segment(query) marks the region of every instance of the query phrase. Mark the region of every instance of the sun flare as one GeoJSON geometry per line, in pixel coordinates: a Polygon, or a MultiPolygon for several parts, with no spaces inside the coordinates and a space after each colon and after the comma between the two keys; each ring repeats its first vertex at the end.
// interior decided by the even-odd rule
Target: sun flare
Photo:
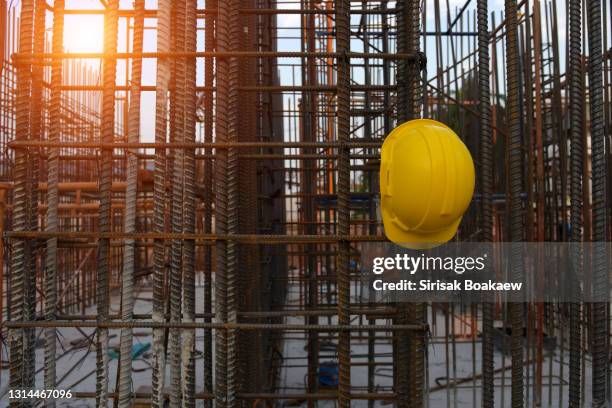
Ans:
{"type": "Polygon", "coordinates": [[[98,53],[103,51],[104,16],[100,15],[68,15],[65,17],[64,38],[64,48],[66,52],[77,53],[87,52],[98,53]]]}

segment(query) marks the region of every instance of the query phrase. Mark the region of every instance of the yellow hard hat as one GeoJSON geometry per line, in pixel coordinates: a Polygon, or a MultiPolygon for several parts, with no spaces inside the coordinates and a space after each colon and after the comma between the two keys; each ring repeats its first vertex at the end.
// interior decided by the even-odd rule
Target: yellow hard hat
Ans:
{"type": "Polygon", "coordinates": [[[418,119],[404,123],[393,130],[384,141],[381,152],[380,180],[382,217],[387,238],[395,243],[408,248],[419,249],[430,248],[447,242],[455,235],[463,215],[469,205],[473,194],[475,182],[475,172],[472,158],[467,148],[454,131],[442,123],[427,119],[418,119]]]}

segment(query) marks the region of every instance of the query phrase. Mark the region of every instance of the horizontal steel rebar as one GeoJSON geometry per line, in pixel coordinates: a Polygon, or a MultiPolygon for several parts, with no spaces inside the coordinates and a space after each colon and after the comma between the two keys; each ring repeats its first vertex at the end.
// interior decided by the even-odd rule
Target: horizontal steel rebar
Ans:
{"type": "MultiPolygon", "coordinates": [[[[324,392],[322,393],[237,393],[235,398],[244,399],[288,400],[312,400],[316,399],[327,400],[332,400],[337,399],[337,392],[324,392]]],[[[396,398],[396,395],[392,393],[351,393],[351,399],[360,400],[392,400],[396,398]]],[[[78,399],[95,398],[95,393],[89,392],[72,392],[73,396],[78,399]]],[[[214,395],[205,393],[196,393],[195,398],[201,400],[214,399],[214,395]]],[[[152,395],[148,393],[137,393],[133,395],[139,399],[148,399],[152,395]]],[[[118,393],[110,392],[107,395],[111,398],[116,397],[118,393]]],[[[166,398],[171,394],[165,393],[166,398]]]]}
{"type": "Polygon", "coordinates": [[[207,142],[197,142],[193,143],[189,142],[171,142],[167,143],[145,142],[132,143],[126,142],[114,142],[110,143],[85,141],[79,142],[64,141],[60,142],[21,140],[16,140],[8,143],[9,147],[14,148],[37,147],[80,148],[113,149],[130,149],[179,148],[183,149],[204,148],[229,149],[230,148],[245,149],[256,148],[344,148],[376,148],[382,146],[383,141],[367,141],[353,140],[346,142],[207,142]]]}
{"type": "MultiPolygon", "coordinates": [[[[238,87],[238,90],[244,92],[293,92],[312,91],[334,93],[338,90],[338,86],[334,85],[277,85],[275,86],[246,86],[238,87]]],[[[355,92],[364,91],[390,91],[398,89],[396,85],[366,85],[354,84],[350,86],[350,90],[355,92]]],[[[57,88],[64,91],[86,91],[99,92],[103,90],[102,85],[61,85],[57,88]]],[[[144,92],[151,92],[156,91],[157,87],[153,85],[142,85],[139,89],[144,92]]],[[[201,92],[216,92],[216,87],[210,87],[200,86],[195,89],[201,92]]],[[[126,85],[118,85],[113,88],[118,91],[129,91],[133,87],[126,85]]],[[[49,84],[44,85],[49,87],[49,84]]]]}
{"type": "Polygon", "coordinates": [[[310,52],[288,51],[203,51],[199,52],[146,52],[138,53],[122,52],[106,54],[102,53],[85,52],[77,53],[15,53],[11,56],[16,63],[41,63],[41,60],[48,59],[52,60],[57,59],[122,59],[141,58],[145,59],[160,58],[202,58],[206,57],[219,58],[303,58],[307,57],[322,58],[379,59],[418,61],[423,61],[425,57],[424,54],[390,53],[375,53],[353,52],[340,53],[336,52],[310,52]]]}
{"type": "Polygon", "coordinates": [[[149,232],[143,233],[103,232],[73,232],[19,231],[8,231],[4,233],[4,237],[10,239],[26,239],[37,238],[47,239],[53,237],[68,239],[70,238],[111,239],[132,239],[136,240],[153,239],[210,241],[211,242],[233,240],[237,242],[248,244],[256,244],[267,245],[276,243],[280,244],[285,243],[332,243],[340,241],[349,242],[375,242],[388,240],[385,236],[370,236],[364,235],[358,236],[318,235],[301,235],[297,236],[283,235],[273,235],[239,234],[231,235],[171,233],[153,233],[149,232]]]}
{"type": "Polygon", "coordinates": [[[381,331],[409,330],[428,331],[428,325],[422,324],[380,325],[332,325],[268,324],[246,323],[215,323],[193,322],[172,322],[112,321],[97,322],[95,321],[49,321],[42,320],[38,321],[7,321],[2,324],[8,328],[27,328],[36,327],[40,328],[51,327],[58,327],[69,328],[73,327],[86,328],[106,328],[110,329],[119,328],[180,328],[203,329],[232,330],[279,330],[300,331],[304,330],[325,331],[333,332],[338,331],[364,331],[368,330],[381,331]]]}
{"type": "MultiPolygon", "coordinates": [[[[286,14],[315,15],[330,15],[335,13],[335,10],[327,8],[325,9],[269,9],[262,8],[252,9],[245,8],[237,10],[239,14],[248,15],[282,15],[286,14]]],[[[352,9],[350,14],[363,15],[387,15],[397,13],[393,7],[386,9],[352,9]]],[[[66,9],[60,12],[66,15],[98,15],[105,14],[105,9],[66,9]]],[[[207,9],[198,9],[197,12],[198,17],[209,15],[216,15],[219,13],[215,10],[207,9]]],[[[118,11],[119,17],[131,17],[135,14],[134,10],[123,9],[118,11]]],[[[153,9],[147,9],[144,13],[147,18],[157,17],[157,10],[153,9]]],[[[54,11],[53,6],[48,9],[54,11]]]]}

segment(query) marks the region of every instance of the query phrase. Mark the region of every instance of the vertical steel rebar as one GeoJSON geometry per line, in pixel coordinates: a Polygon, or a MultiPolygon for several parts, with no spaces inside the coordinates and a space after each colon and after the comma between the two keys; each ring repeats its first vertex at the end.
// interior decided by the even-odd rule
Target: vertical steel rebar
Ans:
{"type": "MultiPolygon", "coordinates": [[[[29,139],[34,141],[41,140],[45,132],[45,124],[43,114],[43,92],[44,68],[35,64],[31,68],[30,122],[30,130],[29,139]]],[[[36,296],[37,290],[38,240],[31,240],[26,252],[26,274],[25,289],[26,297],[24,307],[24,319],[28,321],[36,320],[36,311],[37,307],[36,296]]],[[[26,206],[28,212],[27,229],[31,231],[37,231],[39,227],[39,217],[38,204],[39,200],[38,187],[40,159],[39,150],[29,150],[27,163],[28,179],[27,189],[30,196],[26,206]]],[[[27,328],[24,335],[24,386],[28,388],[35,388],[36,353],[36,328],[27,328]]],[[[45,52],[45,32],[46,4],[44,0],[35,0],[33,35],[33,53],[45,52]]]]}
{"type": "Polygon", "coordinates": [[[421,96],[421,70],[424,68],[425,58],[424,54],[420,53],[421,25],[420,19],[421,17],[421,11],[420,7],[421,3],[419,0],[407,0],[407,17],[407,52],[414,56],[409,66],[410,70],[409,85],[407,90],[408,94],[408,119],[415,119],[421,117],[421,105],[422,101],[421,96]]]}
{"type": "MultiPolygon", "coordinates": [[[[229,110],[230,103],[229,96],[229,81],[230,59],[216,59],[216,89],[215,134],[217,143],[223,143],[228,141],[230,123],[229,110]]],[[[219,150],[215,162],[215,233],[220,234],[228,234],[228,191],[227,186],[228,150],[219,150]]],[[[228,268],[227,241],[218,241],[216,245],[215,296],[215,320],[219,323],[226,323],[228,319],[228,268]]],[[[218,329],[215,333],[215,406],[222,408],[228,406],[228,331],[218,329]]],[[[218,5],[218,10],[216,30],[217,36],[217,51],[231,51],[232,20],[229,2],[221,1],[218,5]]]]}
{"type": "MultiPolygon", "coordinates": [[[[423,396],[425,364],[425,347],[423,333],[403,332],[397,332],[397,383],[400,401],[399,406],[421,407],[423,403],[423,396]]],[[[421,101],[420,68],[420,62],[416,58],[415,61],[399,61],[397,77],[398,93],[397,111],[399,123],[419,117],[421,112],[420,105],[421,101]]],[[[410,53],[416,55],[420,47],[420,2],[415,0],[404,0],[397,3],[397,52],[410,53]]],[[[408,323],[421,322],[425,320],[425,309],[423,304],[416,303],[407,305],[398,305],[401,311],[399,323],[408,323]]]]}
{"type": "MultiPolygon", "coordinates": [[[[375,372],[376,368],[375,364],[376,342],[375,337],[377,333],[373,330],[367,331],[367,350],[368,356],[367,379],[367,388],[368,392],[374,392],[375,388],[375,372]]],[[[373,126],[374,119],[370,113],[372,105],[372,97],[370,92],[366,92],[364,96],[364,108],[367,112],[364,116],[364,135],[367,140],[373,140],[373,126]]],[[[371,51],[371,39],[368,31],[372,22],[376,20],[376,16],[361,16],[360,27],[363,33],[362,38],[364,50],[367,53],[371,51]]],[[[377,219],[377,204],[375,200],[371,200],[368,206],[368,217],[370,221],[368,232],[371,236],[377,234],[377,225],[373,221],[377,219]]],[[[366,58],[364,61],[364,84],[369,87],[372,83],[372,69],[370,59],[366,58]]],[[[377,176],[374,172],[370,172],[367,176],[367,182],[370,189],[374,191],[376,183],[375,178],[377,176]]],[[[376,402],[373,399],[368,402],[368,408],[374,408],[376,402]]],[[[360,7],[367,8],[367,0],[362,0],[360,7]]],[[[368,324],[374,325],[376,320],[369,317],[368,324]]],[[[374,299],[374,295],[370,294],[370,300],[374,299]]]]}
{"type": "MultiPolygon", "coordinates": [[[[142,73],[142,58],[133,58],[132,63],[130,80],[131,84],[129,106],[127,121],[127,141],[133,143],[139,142],[140,138],[141,85],[142,73]]],[[[131,328],[121,329],[120,349],[119,392],[119,407],[124,408],[132,406],[132,347],[133,337],[131,328]]],[[[135,240],[127,239],[124,244],[123,255],[123,267],[121,301],[121,313],[123,321],[132,321],[134,312],[134,279],[135,257],[135,240]]],[[[136,233],[136,222],[138,171],[138,159],[136,149],[127,151],[127,165],[124,228],[125,233],[136,233]]],[[[133,29],[133,39],[132,52],[141,54],[143,47],[144,23],[144,0],[136,0],[134,4],[135,11],[133,29]]]]}
{"type": "MultiPolygon", "coordinates": [[[[506,38],[507,112],[509,135],[509,163],[509,221],[510,239],[513,243],[513,249],[511,269],[512,280],[520,281],[524,280],[519,244],[523,239],[523,223],[521,194],[522,190],[523,168],[521,126],[520,75],[518,41],[518,13],[516,0],[505,0],[506,38]]],[[[511,327],[512,379],[511,401],[513,408],[523,408],[523,375],[523,304],[518,302],[509,303],[511,327]]]]}
{"type": "MultiPolygon", "coordinates": [[[[313,193],[316,186],[315,179],[313,175],[316,165],[314,160],[308,160],[301,163],[304,173],[301,182],[300,190],[303,194],[309,196],[304,198],[302,206],[302,216],[306,224],[303,230],[306,235],[316,234],[313,193]]],[[[316,140],[318,118],[317,117],[317,92],[303,92],[301,100],[301,111],[303,115],[300,132],[301,140],[311,142],[316,140]]],[[[319,341],[317,332],[309,332],[307,342],[307,364],[306,385],[309,393],[315,393],[318,389],[318,380],[317,375],[319,360],[319,341]]],[[[305,291],[305,308],[316,309],[317,299],[316,257],[309,257],[305,263],[305,277],[308,281],[305,291]]],[[[314,52],[316,48],[315,37],[315,15],[301,17],[301,25],[302,51],[314,52]]],[[[316,58],[303,58],[301,73],[304,85],[315,86],[317,82],[316,58]]],[[[301,8],[315,9],[314,1],[301,1],[301,8]]],[[[308,324],[316,324],[318,316],[311,316],[307,318],[308,324]]],[[[314,252],[315,248],[311,245],[307,245],[306,252],[314,252]]],[[[310,400],[307,408],[314,408],[315,401],[310,400]]]]}
{"type": "MultiPolygon", "coordinates": [[[[425,340],[425,334],[422,330],[409,333],[410,345],[410,355],[411,363],[409,377],[410,381],[409,385],[410,389],[411,407],[416,408],[423,408],[425,383],[424,379],[427,347],[425,340]]],[[[407,83],[407,119],[411,120],[419,118],[421,114],[421,76],[422,62],[420,58],[414,58],[409,65],[407,83]]],[[[405,15],[407,19],[406,26],[406,51],[410,54],[418,56],[420,48],[421,28],[420,19],[421,15],[420,8],[421,2],[417,0],[406,0],[407,7],[405,15]]],[[[409,305],[409,323],[426,323],[426,305],[422,303],[414,303],[409,305]]]]}
{"type": "MultiPolygon", "coordinates": [[[[57,237],[47,239],[46,246],[45,271],[46,275],[45,294],[45,320],[50,321],[55,320],[57,311],[57,237]]],[[[53,147],[49,152],[47,176],[48,187],[47,192],[47,221],[46,230],[50,232],[58,231],[59,177],[59,149],[53,147]]],[[[49,109],[49,141],[56,142],[60,140],[62,129],[62,93],[58,85],[62,83],[63,60],[55,60],[52,67],[51,80],[51,91],[49,109]]],[[[50,328],[45,330],[45,388],[52,389],[56,386],[56,328],[50,328]]],[[[57,0],[54,5],[54,15],[52,52],[61,52],[63,48],[64,12],[65,0],[57,0]]],[[[55,399],[48,399],[45,405],[49,407],[55,407],[55,399]]]]}
{"type": "Polygon", "coordinates": [[[603,100],[601,6],[601,0],[588,0],[587,5],[588,35],[589,58],[588,63],[591,142],[592,150],[592,211],[593,227],[592,238],[594,242],[592,283],[593,287],[592,294],[596,302],[592,305],[593,321],[593,339],[592,364],[593,374],[592,399],[593,407],[597,408],[609,406],[607,398],[609,362],[608,313],[608,303],[603,299],[609,299],[609,270],[607,248],[602,246],[607,240],[608,225],[606,201],[607,176],[606,157],[606,133],[603,112],[604,105],[603,100]]]}
{"type": "MultiPolygon", "coordinates": [[[[412,364],[409,345],[411,334],[407,332],[397,332],[393,334],[394,338],[393,342],[395,351],[394,366],[394,374],[395,388],[398,395],[398,408],[410,407],[410,397],[411,381],[409,368],[412,364]]],[[[398,124],[405,122],[411,117],[410,100],[410,94],[409,90],[411,85],[409,63],[400,59],[397,66],[396,82],[398,87],[397,94],[397,116],[398,124]]],[[[408,28],[409,14],[411,1],[407,0],[401,0],[396,3],[396,24],[397,38],[396,46],[398,52],[407,52],[408,48],[408,28]]],[[[397,306],[399,311],[398,315],[395,319],[395,323],[402,324],[407,323],[408,309],[413,306],[399,303],[397,306]]]]}
{"type": "MultiPolygon", "coordinates": [[[[10,316],[12,321],[21,321],[25,320],[26,285],[26,265],[31,261],[28,257],[30,242],[25,239],[12,240],[11,257],[11,282],[10,286],[11,298],[10,316]]],[[[12,216],[12,227],[14,231],[25,231],[28,227],[28,218],[27,207],[30,197],[27,191],[27,153],[23,151],[15,151],[13,175],[13,200],[14,210],[12,216]]],[[[30,129],[30,119],[29,115],[31,83],[30,71],[31,67],[25,64],[19,66],[17,70],[17,80],[15,140],[28,140],[30,129]]],[[[13,329],[9,331],[10,345],[10,387],[14,389],[20,389],[24,387],[24,339],[26,331],[22,329],[13,329]]],[[[33,19],[34,5],[33,0],[23,0],[21,4],[19,36],[19,52],[28,54],[33,52],[33,19]]],[[[11,407],[20,407],[24,405],[23,401],[15,399],[10,402],[11,407]]]]}
{"type": "MultiPolygon", "coordinates": [[[[340,145],[338,149],[337,204],[337,232],[342,238],[350,235],[350,150],[346,145],[350,138],[350,60],[346,53],[350,51],[350,0],[337,0],[336,5],[336,49],[338,54],[337,61],[337,135],[340,145]]],[[[337,282],[338,304],[338,322],[341,326],[350,324],[350,269],[349,265],[350,243],[343,238],[339,242],[337,282]]],[[[344,330],[339,332],[338,350],[339,370],[339,381],[338,404],[339,408],[347,408],[351,406],[350,393],[351,382],[350,369],[351,365],[350,342],[350,331],[344,330]]]]}
{"type": "MultiPolygon", "coordinates": [[[[204,79],[206,88],[212,89],[204,94],[204,142],[213,142],[213,95],[212,88],[214,84],[214,60],[211,56],[205,59],[204,79]]],[[[213,170],[212,160],[206,160],[204,164],[204,188],[205,192],[204,203],[204,233],[212,233],[213,170]]],[[[212,343],[212,330],[205,330],[204,335],[204,392],[213,393],[213,366],[212,343]]],[[[212,311],[212,250],[211,246],[206,246],[204,254],[204,312],[208,316],[212,311]]],[[[215,49],[215,15],[211,12],[206,14],[205,21],[205,51],[211,51],[215,49]]],[[[207,10],[216,10],[218,6],[216,0],[207,0],[205,5],[207,10]]],[[[206,408],[212,408],[212,401],[208,400],[204,402],[206,408]]],[[[205,154],[210,154],[213,149],[205,149],[205,154]]],[[[204,322],[210,322],[211,318],[207,317],[204,322]]]]}
{"type": "MultiPolygon", "coordinates": [[[[116,73],[116,61],[112,56],[116,50],[117,44],[118,12],[119,0],[109,0],[104,14],[104,53],[106,57],[103,62],[103,75],[101,140],[106,143],[114,143],[115,129],[115,95],[116,73]]],[[[98,227],[100,232],[111,232],[111,222],[112,149],[104,149],[100,152],[99,183],[99,212],[98,227]]],[[[98,243],[97,264],[97,320],[101,323],[108,320],[109,308],[110,243],[109,238],[101,238],[98,243]]],[[[97,355],[96,364],[96,407],[101,408],[106,408],[108,400],[108,346],[109,336],[107,328],[98,328],[98,332],[96,348],[97,355]]]]}
{"type": "MultiPolygon", "coordinates": [[[[170,81],[170,60],[161,58],[157,60],[156,89],[155,126],[155,141],[164,144],[167,140],[168,112],[168,96],[170,81]]],[[[165,321],[165,277],[167,268],[166,261],[166,244],[164,240],[158,239],[154,241],[153,304],[153,321],[160,322],[165,321]]],[[[158,233],[166,232],[165,214],[167,198],[166,189],[166,148],[157,148],[155,154],[154,195],[154,230],[158,233]]],[[[152,385],[152,405],[156,408],[164,406],[162,392],[164,388],[166,367],[164,351],[165,329],[153,329],[153,362],[152,385]]],[[[159,0],[157,16],[157,51],[162,52],[170,52],[171,0],[159,0]]]]}
{"type": "MultiPolygon", "coordinates": [[[[400,59],[397,63],[397,69],[396,82],[398,87],[397,92],[397,119],[399,124],[407,120],[410,115],[410,104],[408,100],[408,95],[410,86],[409,79],[409,62],[400,59]]],[[[404,53],[408,50],[408,28],[407,24],[409,20],[409,11],[411,0],[399,0],[396,5],[396,43],[397,51],[404,53]]]]}
{"type": "MultiPolygon", "coordinates": [[[[493,162],[491,123],[491,117],[489,51],[488,12],[487,0],[478,0],[477,4],[478,32],[478,77],[480,128],[480,181],[481,203],[481,238],[483,242],[493,242],[493,213],[492,202],[493,180],[493,162]]],[[[483,408],[494,408],[494,349],[493,345],[494,325],[494,302],[486,298],[487,302],[483,303],[482,328],[482,404],[483,408]]]]}
{"type": "MultiPolygon", "coordinates": [[[[227,154],[227,180],[227,233],[230,238],[226,243],[227,277],[227,323],[238,323],[238,307],[239,285],[238,243],[230,237],[239,233],[239,167],[238,150],[234,147],[229,147],[227,154]]],[[[238,91],[239,69],[239,59],[230,57],[228,66],[227,109],[227,142],[234,143],[239,142],[239,98],[238,91]]],[[[236,395],[240,385],[238,373],[238,332],[234,329],[229,329],[227,333],[227,407],[233,407],[237,405],[236,395]]],[[[229,31],[228,46],[229,50],[236,51],[238,47],[242,25],[239,19],[238,9],[241,3],[237,0],[227,0],[229,31]]]]}
{"type": "MultiPolygon", "coordinates": [[[[568,68],[570,101],[570,132],[571,154],[570,159],[571,187],[571,241],[577,243],[583,240],[582,198],[583,192],[582,178],[583,162],[583,146],[582,142],[583,120],[582,57],[581,53],[582,47],[581,43],[582,39],[581,14],[582,0],[569,0],[569,41],[568,52],[569,64],[568,68]]],[[[575,287],[578,291],[576,299],[570,306],[570,331],[569,408],[577,408],[581,406],[581,351],[582,333],[581,310],[581,296],[578,288],[581,283],[582,252],[577,247],[571,257],[574,263],[574,273],[578,283],[575,287]]]]}
{"type": "MultiPolygon", "coordinates": [[[[173,233],[182,233],[184,225],[185,175],[185,149],[173,149],[172,164],[171,209],[171,229],[173,233]]],[[[186,88],[186,64],[184,59],[175,59],[173,66],[174,73],[173,82],[174,87],[173,110],[173,138],[171,142],[178,143],[185,143],[186,119],[186,88]]],[[[170,289],[170,321],[177,323],[182,320],[182,289],[184,260],[183,243],[182,239],[173,239],[171,250],[170,289]]],[[[175,328],[170,330],[170,344],[169,348],[170,360],[171,390],[170,407],[179,408],[182,404],[182,378],[181,374],[182,362],[182,329],[175,328]]],[[[183,53],[186,49],[186,0],[173,2],[174,19],[173,23],[174,31],[174,50],[183,53]]]]}
{"type": "MultiPolygon", "coordinates": [[[[184,164],[184,226],[183,231],[187,234],[195,234],[196,199],[195,184],[196,180],[195,149],[185,149],[184,164]]],[[[184,241],[183,264],[183,280],[184,304],[183,321],[188,322],[195,322],[195,240],[188,239],[184,241]]],[[[188,408],[195,408],[195,329],[186,329],[184,335],[184,341],[182,347],[184,376],[183,381],[183,407],[188,408]]],[[[193,144],[196,140],[196,58],[186,59],[185,86],[185,120],[184,141],[193,144]]],[[[197,47],[197,0],[186,0],[185,47],[187,52],[195,52],[197,47]]]]}

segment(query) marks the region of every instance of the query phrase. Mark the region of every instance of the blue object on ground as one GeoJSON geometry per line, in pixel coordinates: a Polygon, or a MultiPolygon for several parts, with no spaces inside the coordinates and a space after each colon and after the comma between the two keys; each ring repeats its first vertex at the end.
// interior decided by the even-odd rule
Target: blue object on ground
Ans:
{"type": "MultiPolygon", "coordinates": [[[[145,353],[152,347],[150,341],[145,343],[138,343],[133,345],[131,355],[132,359],[137,359],[145,353]]],[[[115,348],[108,348],[108,356],[112,359],[119,359],[119,351],[115,348]]]]}
{"type": "Polygon", "coordinates": [[[338,379],[339,371],[337,363],[333,362],[324,362],[320,365],[318,374],[319,380],[319,384],[324,387],[338,387],[338,379]]]}

